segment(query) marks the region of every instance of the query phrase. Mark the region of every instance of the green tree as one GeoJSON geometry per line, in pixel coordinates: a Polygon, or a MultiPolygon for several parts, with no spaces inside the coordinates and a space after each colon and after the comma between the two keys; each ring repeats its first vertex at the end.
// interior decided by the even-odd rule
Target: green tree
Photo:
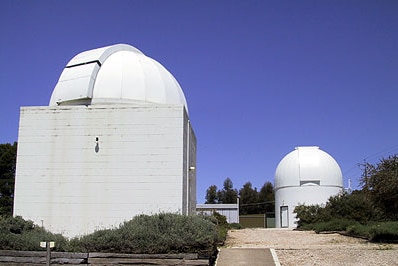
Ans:
{"type": "Polygon", "coordinates": [[[394,220],[398,220],[398,155],[394,155],[381,159],[380,162],[375,165],[369,164],[370,163],[365,164],[364,171],[361,181],[363,187],[363,191],[369,196],[374,205],[380,208],[384,213],[388,219],[394,220]]]}
{"type": "Polygon", "coordinates": [[[260,212],[261,213],[275,212],[275,205],[274,200],[275,202],[274,188],[272,183],[268,181],[262,187],[259,192],[258,201],[263,204],[259,206],[261,207],[260,212]]]}
{"type": "Polygon", "coordinates": [[[370,200],[363,191],[355,190],[351,193],[343,192],[335,196],[330,197],[325,207],[325,211],[322,218],[322,221],[326,221],[333,218],[342,218],[359,222],[365,224],[371,221],[376,221],[382,219],[382,213],[370,200]]]}
{"type": "Polygon", "coordinates": [[[205,204],[214,204],[218,203],[217,188],[217,186],[216,185],[212,185],[207,189],[206,194],[206,200],[205,204]]]}
{"type": "Polygon", "coordinates": [[[240,200],[240,214],[254,214],[258,213],[258,194],[257,190],[252,188],[252,186],[251,182],[246,182],[243,187],[239,190],[240,200]]]}
{"type": "Polygon", "coordinates": [[[238,192],[237,190],[233,188],[233,183],[231,179],[230,178],[226,178],[223,184],[223,189],[218,191],[217,193],[218,199],[218,203],[228,204],[229,203],[235,203],[237,202],[238,192]]]}
{"type": "Polygon", "coordinates": [[[318,204],[314,205],[310,205],[298,204],[294,209],[294,213],[296,213],[296,217],[298,218],[297,225],[299,227],[300,227],[318,222],[323,222],[325,217],[324,215],[325,211],[323,207],[322,207],[318,204]]]}
{"type": "Polygon", "coordinates": [[[16,159],[17,151],[17,144],[15,141],[14,144],[0,144],[0,215],[12,215],[13,213],[14,184],[15,182],[16,159]]]}
{"type": "MultiPolygon", "coordinates": [[[[299,219],[298,224],[299,227],[304,226],[309,224],[330,222],[334,220],[347,221],[350,223],[358,222],[362,224],[367,224],[372,221],[379,221],[383,219],[383,214],[378,208],[374,206],[367,195],[362,190],[356,190],[351,193],[346,192],[342,192],[337,195],[330,197],[324,207],[317,205],[299,205],[295,207],[294,211],[299,219]]],[[[340,224],[345,224],[345,222],[340,224]]]]}

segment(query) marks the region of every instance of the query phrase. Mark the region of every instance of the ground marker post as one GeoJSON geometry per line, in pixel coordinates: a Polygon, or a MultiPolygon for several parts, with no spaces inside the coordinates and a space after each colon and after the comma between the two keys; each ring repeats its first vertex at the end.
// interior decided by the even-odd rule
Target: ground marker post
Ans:
{"type": "Polygon", "coordinates": [[[50,266],[51,262],[50,264],[51,256],[51,248],[52,248],[55,246],[55,242],[49,241],[43,241],[39,243],[42,248],[46,248],[47,253],[46,256],[46,266],[50,266]]]}

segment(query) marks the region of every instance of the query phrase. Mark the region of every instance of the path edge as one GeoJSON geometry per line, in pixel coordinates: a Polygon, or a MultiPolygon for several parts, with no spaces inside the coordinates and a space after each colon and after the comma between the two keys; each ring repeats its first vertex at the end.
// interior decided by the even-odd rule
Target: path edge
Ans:
{"type": "Polygon", "coordinates": [[[270,251],[272,255],[275,265],[276,266],[280,266],[280,263],[277,255],[275,249],[271,248],[270,247],[270,251]]]}

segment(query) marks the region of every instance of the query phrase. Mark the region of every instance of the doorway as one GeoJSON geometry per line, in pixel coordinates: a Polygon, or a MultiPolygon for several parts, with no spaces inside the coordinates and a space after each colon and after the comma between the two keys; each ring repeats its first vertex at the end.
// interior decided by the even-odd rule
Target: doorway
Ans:
{"type": "Polygon", "coordinates": [[[288,206],[281,206],[280,209],[280,222],[281,228],[285,228],[289,227],[288,212],[288,206]]]}

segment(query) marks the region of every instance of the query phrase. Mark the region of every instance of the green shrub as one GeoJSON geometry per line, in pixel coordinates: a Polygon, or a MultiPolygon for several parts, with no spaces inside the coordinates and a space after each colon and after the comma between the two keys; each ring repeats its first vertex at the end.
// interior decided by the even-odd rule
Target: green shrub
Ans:
{"type": "Polygon", "coordinates": [[[228,231],[230,228],[230,226],[227,221],[226,216],[222,215],[221,214],[217,212],[213,212],[213,215],[209,217],[213,217],[213,224],[214,222],[214,218],[216,219],[215,224],[216,224],[218,229],[218,233],[217,242],[222,245],[226,239],[228,231]]]}
{"type": "Polygon", "coordinates": [[[62,235],[56,234],[51,233],[40,227],[34,225],[33,221],[25,220],[19,216],[15,217],[7,216],[2,216],[0,219],[0,249],[20,250],[24,250],[37,251],[44,250],[40,246],[40,241],[55,241],[55,246],[54,251],[65,251],[67,248],[67,240],[62,235]]]}
{"type": "Polygon", "coordinates": [[[157,253],[175,253],[196,252],[209,254],[213,252],[216,247],[218,239],[218,233],[216,225],[208,219],[198,216],[188,216],[166,213],[151,215],[153,216],[143,215],[137,216],[131,220],[122,224],[118,229],[108,230],[101,230],[89,235],[77,238],[71,240],[70,246],[73,251],[95,252],[146,253],[152,254],[157,253]]]}
{"type": "Polygon", "coordinates": [[[370,239],[369,231],[368,228],[370,227],[359,223],[357,223],[347,227],[346,232],[347,234],[352,236],[366,238],[366,239],[370,239]]]}
{"type": "Polygon", "coordinates": [[[230,229],[242,229],[242,225],[238,223],[230,223],[229,226],[230,229]]]}
{"type": "Polygon", "coordinates": [[[311,230],[313,230],[318,233],[320,232],[335,231],[346,231],[347,227],[357,223],[356,221],[341,218],[341,219],[336,218],[325,222],[321,222],[313,224],[311,230]]]}
{"type": "Polygon", "coordinates": [[[103,251],[104,252],[116,252],[120,247],[123,240],[118,234],[117,230],[99,230],[91,234],[83,236],[79,238],[74,238],[69,241],[68,251],[75,252],[92,252],[94,251],[99,252],[103,251]]]}
{"type": "Polygon", "coordinates": [[[383,222],[385,223],[381,223],[370,226],[369,230],[370,240],[370,241],[375,242],[398,242],[398,222],[383,222]]]}
{"type": "Polygon", "coordinates": [[[40,227],[34,225],[32,221],[26,221],[19,217],[0,217],[0,249],[25,250],[43,250],[39,245],[41,241],[52,241],[56,242],[54,251],[89,252],[146,253],[152,254],[157,253],[198,253],[204,256],[209,256],[215,252],[218,243],[224,241],[220,236],[226,234],[226,227],[217,225],[224,220],[220,217],[208,217],[196,215],[192,216],[188,216],[168,213],[162,213],[150,216],[146,215],[137,216],[131,220],[122,224],[116,229],[99,230],[91,234],[69,240],[58,234],[53,234],[40,227]]]}
{"type": "Polygon", "coordinates": [[[312,205],[306,206],[308,205],[299,204],[301,205],[296,206],[294,210],[298,219],[297,224],[298,228],[304,227],[317,222],[324,221],[329,219],[329,217],[325,218],[324,209],[319,205],[312,205]]]}
{"type": "Polygon", "coordinates": [[[226,216],[222,215],[221,214],[217,212],[213,212],[213,218],[214,216],[217,220],[217,224],[218,226],[227,227],[229,226],[227,221],[226,216]]]}
{"type": "Polygon", "coordinates": [[[7,233],[20,234],[27,231],[35,229],[34,228],[34,224],[33,222],[28,220],[28,221],[24,220],[21,216],[11,217],[13,216],[0,216],[0,232],[3,233],[7,233]]]}
{"type": "Polygon", "coordinates": [[[398,242],[398,222],[383,222],[379,223],[375,223],[367,225],[356,224],[348,227],[346,232],[350,235],[365,238],[373,242],[398,242]]]}
{"type": "Polygon", "coordinates": [[[382,211],[378,208],[374,206],[372,202],[366,194],[361,191],[354,191],[351,193],[343,192],[335,196],[330,197],[325,207],[325,212],[329,213],[330,217],[341,218],[352,220],[365,224],[371,221],[378,221],[382,219],[383,215],[382,211]]]}
{"type": "Polygon", "coordinates": [[[381,221],[384,216],[380,209],[374,206],[364,192],[360,191],[355,191],[350,194],[346,192],[343,192],[335,196],[330,197],[324,208],[319,205],[297,205],[294,211],[299,219],[297,223],[299,229],[313,229],[312,224],[321,223],[325,226],[329,224],[334,224],[339,227],[335,222],[340,223],[343,221],[354,221],[362,224],[366,224],[372,221],[381,221]]]}

